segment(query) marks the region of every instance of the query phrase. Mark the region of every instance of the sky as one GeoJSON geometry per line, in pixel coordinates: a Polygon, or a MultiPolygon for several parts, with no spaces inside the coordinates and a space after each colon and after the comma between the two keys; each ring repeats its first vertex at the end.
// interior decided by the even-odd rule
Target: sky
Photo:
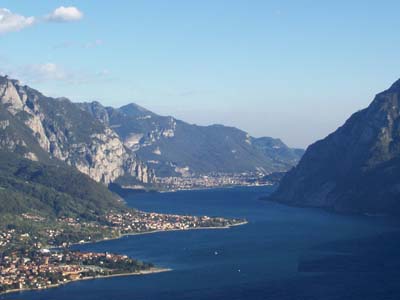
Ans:
{"type": "Polygon", "coordinates": [[[97,100],[106,105],[116,107],[133,102],[162,115],[170,115],[191,123],[206,125],[217,123],[241,128],[256,137],[265,136],[278,137],[292,147],[305,147],[336,129],[354,112],[367,106],[377,93],[387,88],[400,77],[400,34],[399,1],[343,1],[203,0],[199,1],[169,0],[60,1],[56,0],[28,1],[24,0],[0,1],[0,73],[16,78],[50,96],[67,97],[76,102],[97,100]]]}

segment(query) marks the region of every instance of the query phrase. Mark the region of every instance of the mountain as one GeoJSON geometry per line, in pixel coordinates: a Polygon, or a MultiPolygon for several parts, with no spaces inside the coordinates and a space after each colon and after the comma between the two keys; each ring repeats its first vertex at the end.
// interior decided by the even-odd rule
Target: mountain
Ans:
{"type": "Polygon", "coordinates": [[[302,150],[288,148],[281,140],[267,137],[261,138],[253,138],[247,133],[236,128],[219,125],[201,126],[186,123],[169,116],[160,116],[133,103],[119,108],[105,107],[98,102],[84,103],[74,103],[65,98],[54,98],[43,95],[42,93],[5,76],[0,76],[0,150],[13,151],[28,159],[45,163],[54,159],[59,160],[77,169],[94,180],[105,184],[118,183],[124,186],[136,187],[150,185],[156,182],[156,176],[161,177],[195,175],[209,175],[213,173],[226,173],[261,172],[265,174],[286,171],[298,162],[302,154],[302,150]]]}
{"type": "Polygon", "coordinates": [[[7,215],[11,215],[15,216],[24,213],[32,213],[49,219],[59,217],[77,217],[83,220],[95,220],[110,210],[123,210],[123,204],[118,197],[110,192],[103,184],[97,183],[85,175],[73,168],[62,163],[58,164],[47,164],[26,159],[13,152],[0,151],[0,224],[2,224],[2,218],[7,215]]]}
{"type": "Polygon", "coordinates": [[[317,142],[309,147],[298,165],[289,172],[282,180],[279,187],[270,199],[293,205],[319,207],[325,208],[340,212],[348,212],[382,214],[400,214],[400,107],[400,79],[387,90],[377,95],[369,107],[355,113],[346,121],[344,125],[324,139],[317,142]]]}
{"type": "Polygon", "coordinates": [[[224,173],[259,172],[269,173],[276,171],[286,171],[298,162],[302,154],[302,150],[292,149],[288,147],[278,139],[266,138],[255,139],[247,133],[236,128],[219,125],[203,126],[192,125],[169,116],[160,116],[135,104],[131,104],[118,108],[104,107],[98,102],[80,104],[82,108],[96,118],[105,125],[115,130],[127,148],[136,153],[137,157],[154,169],[157,177],[174,176],[179,176],[191,174],[208,174],[216,172],[224,173]]]}
{"type": "Polygon", "coordinates": [[[134,180],[144,183],[150,183],[154,178],[153,173],[136,156],[131,150],[124,146],[119,137],[114,131],[75,104],[65,98],[54,98],[48,97],[33,89],[7,77],[0,77],[0,149],[11,151],[16,151],[25,157],[35,161],[45,162],[50,159],[58,159],[74,167],[98,182],[108,184],[122,177],[130,177],[134,180]]]}
{"type": "MultiPolygon", "coordinates": [[[[279,139],[268,137],[262,137],[260,138],[252,139],[253,146],[263,152],[265,156],[270,158],[277,162],[281,162],[283,166],[289,167],[293,166],[297,164],[304,153],[303,149],[294,148],[290,148],[286,145],[279,139]]],[[[285,168],[282,169],[285,170],[285,168]]]]}

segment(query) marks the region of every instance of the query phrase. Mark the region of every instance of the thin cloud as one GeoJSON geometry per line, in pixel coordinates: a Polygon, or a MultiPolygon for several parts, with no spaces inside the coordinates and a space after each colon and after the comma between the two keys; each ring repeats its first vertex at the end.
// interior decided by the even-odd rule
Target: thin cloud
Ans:
{"type": "Polygon", "coordinates": [[[48,21],[53,22],[67,22],[78,21],[82,19],[83,17],[83,13],[77,8],[73,6],[67,7],[62,6],[57,8],[50,14],[44,18],[48,21]]]}
{"type": "Polygon", "coordinates": [[[72,48],[74,46],[74,42],[70,41],[64,41],[60,43],[53,46],[52,48],[55,49],[63,49],[72,48]]]}
{"type": "Polygon", "coordinates": [[[19,31],[23,29],[31,26],[35,24],[36,22],[36,18],[32,16],[28,17],[16,14],[5,8],[0,8],[0,34],[6,34],[4,33],[19,31]]]}
{"type": "Polygon", "coordinates": [[[104,69],[98,72],[97,73],[98,76],[101,77],[106,77],[110,75],[110,71],[108,69],[104,69]]]}
{"type": "Polygon", "coordinates": [[[64,41],[59,43],[52,46],[53,49],[62,49],[75,48],[79,48],[90,49],[99,47],[103,45],[104,44],[103,40],[99,39],[96,39],[96,40],[83,43],[74,41],[64,41]]]}
{"type": "Polygon", "coordinates": [[[90,49],[88,48],[93,48],[103,45],[103,41],[99,39],[96,40],[91,42],[89,42],[84,45],[84,48],[90,49]]]}
{"type": "Polygon", "coordinates": [[[71,75],[65,69],[54,63],[49,62],[42,64],[36,64],[24,66],[19,68],[21,73],[25,75],[25,80],[33,82],[39,82],[53,80],[59,80],[66,81],[71,79],[71,75]]]}
{"type": "Polygon", "coordinates": [[[108,81],[112,79],[109,71],[105,69],[98,71],[87,72],[83,70],[74,69],[70,69],[52,62],[48,62],[40,64],[34,64],[15,66],[11,67],[0,62],[0,67],[3,71],[3,73],[12,77],[18,79],[27,84],[41,83],[46,82],[59,82],[61,83],[78,85],[85,84],[89,84],[101,81],[108,81]]]}

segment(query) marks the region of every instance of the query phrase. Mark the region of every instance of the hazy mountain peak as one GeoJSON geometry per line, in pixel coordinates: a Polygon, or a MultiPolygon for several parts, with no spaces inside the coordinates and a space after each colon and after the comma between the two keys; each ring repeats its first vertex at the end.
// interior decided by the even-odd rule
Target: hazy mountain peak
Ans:
{"type": "Polygon", "coordinates": [[[135,116],[149,114],[149,115],[153,115],[154,113],[139,105],[134,103],[130,103],[126,105],[120,107],[119,110],[128,115],[135,116]]]}

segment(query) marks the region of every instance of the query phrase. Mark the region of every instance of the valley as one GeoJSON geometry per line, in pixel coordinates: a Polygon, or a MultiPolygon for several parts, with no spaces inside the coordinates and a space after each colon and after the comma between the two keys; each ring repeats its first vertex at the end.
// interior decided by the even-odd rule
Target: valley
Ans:
{"type": "Polygon", "coordinates": [[[0,8],[0,300],[321,300],[400,300],[400,290],[400,85],[398,59],[399,1],[231,1],[227,0],[177,1],[126,1],[4,0],[0,8]]]}

